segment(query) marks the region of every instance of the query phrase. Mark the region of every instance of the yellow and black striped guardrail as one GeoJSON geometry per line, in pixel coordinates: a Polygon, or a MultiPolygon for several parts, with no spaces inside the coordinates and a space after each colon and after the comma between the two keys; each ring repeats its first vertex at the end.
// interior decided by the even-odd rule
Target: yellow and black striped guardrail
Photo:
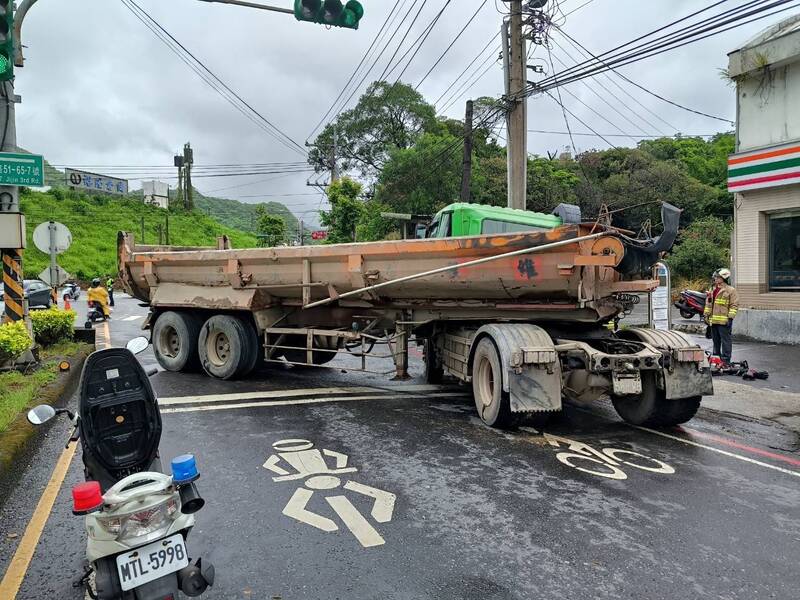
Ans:
{"type": "Polygon", "coordinates": [[[23,278],[20,265],[22,260],[22,250],[4,249],[2,257],[3,261],[3,281],[4,291],[5,313],[3,317],[3,322],[11,321],[13,322],[22,320],[24,317],[24,308],[23,299],[24,295],[23,284],[23,278]]]}

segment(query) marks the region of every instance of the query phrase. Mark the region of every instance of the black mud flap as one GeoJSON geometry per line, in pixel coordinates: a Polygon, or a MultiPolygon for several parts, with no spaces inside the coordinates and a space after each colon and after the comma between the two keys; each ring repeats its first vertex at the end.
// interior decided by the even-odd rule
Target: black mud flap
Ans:
{"type": "Polygon", "coordinates": [[[631,238],[623,237],[622,241],[625,246],[625,257],[615,269],[623,275],[635,275],[646,274],[650,272],[662,253],[671,249],[677,237],[682,210],[667,203],[662,203],[662,219],[664,230],[661,235],[650,240],[635,240],[631,238]]]}

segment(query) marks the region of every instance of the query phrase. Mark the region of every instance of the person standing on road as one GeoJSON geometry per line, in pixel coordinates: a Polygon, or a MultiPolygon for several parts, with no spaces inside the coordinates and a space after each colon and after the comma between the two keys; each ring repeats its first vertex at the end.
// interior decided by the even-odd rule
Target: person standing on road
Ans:
{"type": "Polygon", "coordinates": [[[115,307],[114,296],[114,279],[110,276],[107,281],[107,288],[109,299],[109,304],[111,307],[115,307]]]}
{"type": "Polygon", "coordinates": [[[733,321],[738,311],[739,298],[736,289],[729,285],[731,274],[729,269],[720,269],[713,274],[713,288],[707,299],[704,311],[704,320],[711,326],[713,343],[713,354],[721,358],[725,366],[730,364],[732,357],[732,333],[733,321]]]}

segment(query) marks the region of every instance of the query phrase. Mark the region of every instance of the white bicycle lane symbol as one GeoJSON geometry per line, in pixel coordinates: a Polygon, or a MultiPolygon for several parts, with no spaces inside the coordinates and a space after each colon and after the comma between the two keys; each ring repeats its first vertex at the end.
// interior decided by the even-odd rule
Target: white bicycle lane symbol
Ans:
{"type": "Polygon", "coordinates": [[[628,478],[627,473],[623,470],[623,466],[658,474],[674,474],[676,469],[662,461],[630,450],[615,448],[603,448],[599,451],[586,443],[543,432],[544,439],[553,447],[558,449],[567,448],[556,453],[556,457],[561,463],[585,473],[617,480],[624,480],[628,478]]]}
{"type": "MultiPolygon", "coordinates": [[[[377,523],[388,523],[392,519],[396,498],[395,494],[350,480],[343,484],[339,475],[356,473],[359,469],[348,465],[349,457],[342,453],[327,449],[317,450],[311,441],[299,439],[290,439],[274,442],[273,449],[277,452],[266,460],[263,467],[278,475],[272,478],[274,482],[301,481],[305,487],[298,487],[282,511],[284,515],[325,532],[335,532],[340,528],[335,521],[323,515],[311,511],[307,507],[316,492],[324,493],[338,488],[373,499],[370,517],[377,523]],[[329,466],[329,459],[334,460],[334,466],[329,466]]],[[[365,548],[383,545],[385,540],[344,494],[325,495],[326,502],[347,528],[365,548]]]]}

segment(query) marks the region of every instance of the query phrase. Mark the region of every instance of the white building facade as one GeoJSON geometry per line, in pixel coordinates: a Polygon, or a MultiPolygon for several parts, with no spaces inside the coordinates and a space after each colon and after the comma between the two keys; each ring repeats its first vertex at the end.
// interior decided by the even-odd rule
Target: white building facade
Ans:
{"type": "Polygon", "coordinates": [[[800,14],[769,28],[729,56],[728,76],[736,83],[737,105],[736,153],[728,159],[728,188],[735,198],[735,221],[732,264],[736,286],[740,294],[740,310],[734,323],[735,334],[771,342],[800,344],[800,14]]]}

